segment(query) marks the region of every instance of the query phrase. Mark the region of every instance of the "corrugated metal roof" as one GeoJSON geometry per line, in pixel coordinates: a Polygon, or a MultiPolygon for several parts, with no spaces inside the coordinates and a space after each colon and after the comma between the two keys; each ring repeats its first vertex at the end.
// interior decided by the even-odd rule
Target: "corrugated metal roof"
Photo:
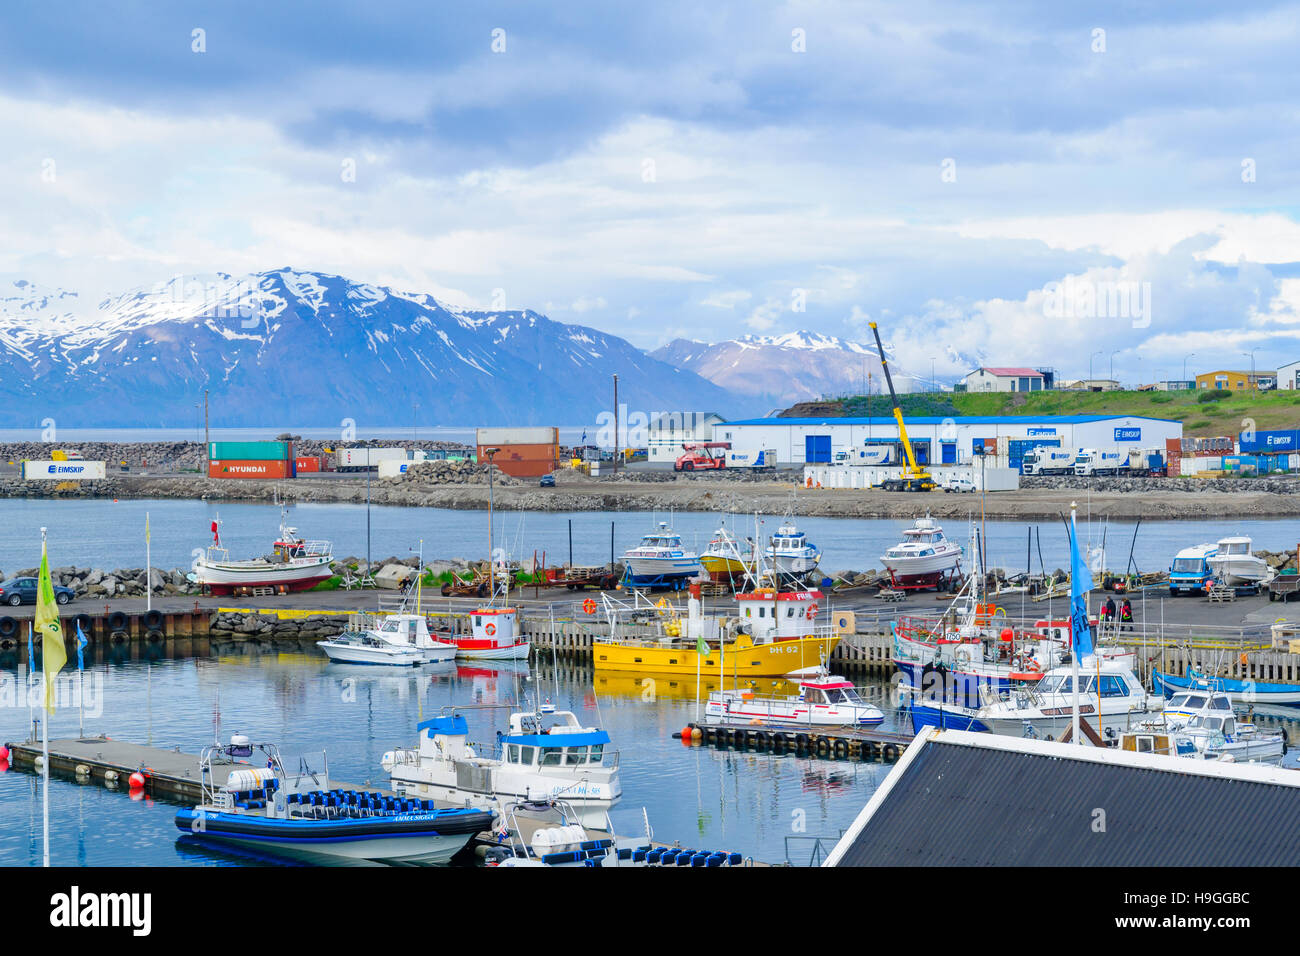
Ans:
{"type": "Polygon", "coordinates": [[[1034,369],[1027,368],[1005,367],[982,367],[973,371],[983,371],[996,376],[1011,377],[1037,377],[1041,378],[1045,377],[1043,373],[1034,369]]]}
{"type": "Polygon", "coordinates": [[[920,738],[884,785],[888,790],[865,822],[860,818],[839,849],[838,866],[1293,866],[1300,862],[1300,829],[1293,825],[1300,808],[1300,787],[1269,780],[1254,767],[1226,765],[1210,768],[1185,758],[1112,759],[1095,751],[1086,759],[1072,759],[1069,745],[1033,746],[999,740],[997,748],[920,738]],[[1094,828],[1098,810],[1104,812],[1104,832],[1094,828]],[[1189,773],[1171,769],[1170,760],[1188,766],[1189,773]]]}
{"type": "MultiPolygon", "coordinates": [[[[1128,419],[1181,424],[1178,420],[1132,415],[1095,415],[1023,416],[959,416],[953,417],[923,416],[905,416],[905,422],[909,425],[940,425],[950,420],[959,425],[1004,424],[1083,424],[1128,419]]],[[[728,421],[727,425],[897,425],[892,416],[803,418],[783,418],[773,417],[728,421]]]]}

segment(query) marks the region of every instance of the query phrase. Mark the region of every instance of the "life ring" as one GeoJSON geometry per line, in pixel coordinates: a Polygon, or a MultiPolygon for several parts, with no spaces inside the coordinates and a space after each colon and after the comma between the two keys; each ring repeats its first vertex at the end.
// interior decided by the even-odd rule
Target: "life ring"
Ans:
{"type": "Polygon", "coordinates": [[[816,618],[818,614],[818,605],[814,603],[807,608],[806,615],[808,620],[812,620],[816,618]]]}
{"type": "Polygon", "coordinates": [[[1026,672],[1038,674],[1042,672],[1041,666],[1036,659],[1031,659],[1026,663],[1025,668],[1026,672]]]}
{"type": "Polygon", "coordinates": [[[0,617],[0,637],[10,637],[16,633],[18,629],[18,625],[15,619],[9,616],[0,617]]]}
{"type": "Polygon", "coordinates": [[[590,615],[595,614],[596,610],[596,602],[591,598],[587,598],[582,605],[584,612],[590,615]]]}
{"type": "Polygon", "coordinates": [[[494,636],[496,632],[496,628],[494,623],[489,623],[484,627],[485,633],[489,636],[494,636]]]}
{"type": "Polygon", "coordinates": [[[116,632],[120,632],[126,630],[128,622],[126,614],[120,611],[112,613],[108,619],[108,624],[111,631],[116,632]]]}
{"type": "Polygon", "coordinates": [[[152,631],[161,629],[164,622],[163,614],[156,609],[150,609],[145,614],[142,619],[146,629],[152,631]]]}

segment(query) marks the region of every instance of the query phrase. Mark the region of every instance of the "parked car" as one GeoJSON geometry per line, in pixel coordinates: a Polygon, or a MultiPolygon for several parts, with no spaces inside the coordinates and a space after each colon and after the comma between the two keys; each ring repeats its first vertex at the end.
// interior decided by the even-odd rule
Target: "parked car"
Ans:
{"type": "Polygon", "coordinates": [[[950,478],[945,485],[944,489],[945,493],[955,492],[959,493],[972,492],[976,491],[976,487],[973,479],[967,476],[958,475],[950,478]]]}
{"type": "MultiPolygon", "coordinates": [[[[26,603],[36,603],[38,579],[34,577],[22,577],[13,579],[0,583],[0,603],[16,606],[26,603]]],[[[70,602],[75,596],[73,589],[55,584],[54,589],[56,602],[60,605],[64,605],[70,602]]]]}
{"type": "Polygon", "coordinates": [[[550,488],[555,487],[556,483],[554,475],[548,475],[542,476],[539,482],[539,487],[550,488]]]}

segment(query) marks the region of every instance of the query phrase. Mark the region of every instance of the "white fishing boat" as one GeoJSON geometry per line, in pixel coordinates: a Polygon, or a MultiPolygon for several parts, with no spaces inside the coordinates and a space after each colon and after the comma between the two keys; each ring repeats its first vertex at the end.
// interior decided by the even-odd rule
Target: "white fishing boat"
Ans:
{"type": "Polygon", "coordinates": [[[753,574],[755,567],[754,546],[752,540],[748,539],[742,541],[724,527],[719,527],[712,537],[707,547],[700,555],[699,561],[712,581],[723,583],[730,583],[749,574],[753,574]]]}
{"type": "Polygon", "coordinates": [[[485,606],[469,611],[470,631],[467,635],[447,631],[440,635],[443,640],[455,647],[457,657],[465,659],[512,660],[528,660],[530,652],[530,643],[520,632],[517,610],[513,608],[485,606]]]}
{"type": "Polygon", "coordinates": [[[309,589],[332,575],[332,547],[329,541],[301,539],[295,528],[286,526],[283,511],[279,537],[274,543],[272,556],[243,560],[231,559],[228,551],[220,543],[220,519],[212,521],[213,542],[193,563],[190,579],[216,595],[233,594],[237,588],[270,588],[280,593],[309,589]]]}
{"type": "MultiPolygon", "coordinates": [[[[1049,669],[1034,686],[1013,689],[1007,697],[979,708],[974,717],[987,730],[998,734],[1056,739],[1071,725],[1075,698],[1070,665],[1049,669]]],[[[1148,695],[1132,670],[1122,664],[1088,655],[1079,662],[1079,713],[1097,732],[1112,735],[1128,730],[1163,713],[1162,697],[1148,695]]]]}
{"type": "Polygon", "coordinates": [[[711,692],[704,710],[704,722],[712,724],[748,723],[758,721],[766,725],[871,726],[883,722],[884,716],[880,709],[861,698],[851,682],[824,672],[800,681],[798,695],[764,696],[745,689],[722,689],[711,692]]]}
{"type": "Polygon", "coordinates": [[[1208,759],[1223,759],[1225,754],[1238,761],[1278,762],[1288,749],[1284,732],[1261,732],[1254,723],[1240,719],[1234,711],[1230,697],[1226,692],[1211,689],[1206,682],[1177,693],[1165,703],[1162,725],[1173,733],[1177,743],[1190,742],[1196,755],[1208,759]]]}
{"type": "Polygon", "coordinates": [[[385,752],[381,767],[390,774],[392,789],[399,794],[441,800],[469,806],[498,809],[513,801],[561,799],[581,810],[605,811],[621,798],[617,751],[606,749],[611,740],[605,731],[583,726],[574,713],[543,708],[535,712],[521,712],[510,715],[508,732],[498,736],[497,754],[480,754],[468,741],[468,724],[463,716],[451,712],[420,723],[417,747],[385,752]]]}
{"type": "Polygon", "coordinates": [[[457,645],[432,638],[428,628],[426,619],[419,614],[399,613],[387,615],[375,622],[363,622],[349,627],[337,637],[316,643],[334,662],[407,666],[427,663],[440,663],[452,661],[457,655],[457,645]]]}
{"type": "Polygon", "coordinates": [[[703,571],[699,556],[683,545],[680,535],[673,532],[667,523],[661,522],[657,531],[644,536],[638,545],[624,553],[623,561],[634,582],[639,579],[648,580],[683,579],[699,576],[703,571]]]}
{"type": "Polygon", "coordinates": [[[1217,553],[1205,559],[1213,572],[1215,582],[1232,587],[1246,587],[1257,586],[1269,580],[1275,574],[1265,560],[1252,553],[1252,539],[1248,536],[1232,536],[1221,539],[1217,545],[1217,553]]]}
{"type": "Polygon", "coordinates": [[[801,581],[812,575],[817,570],[821,555],[820,550],[808,540],[806,534],[798,529],[791,521],[786,521],[778,528],[765,551],[765,556],[770,567],[778,577],[801,581]]]}
{"type": "Polygon", "coordinates": [[[912,527],[903,531],[903,540],[888,549],[880,560],[896,586],[935,586],[950,578],[959,570],[963,548],[946,538],[941,527],[928,515],[917,520],[912,527]]]}

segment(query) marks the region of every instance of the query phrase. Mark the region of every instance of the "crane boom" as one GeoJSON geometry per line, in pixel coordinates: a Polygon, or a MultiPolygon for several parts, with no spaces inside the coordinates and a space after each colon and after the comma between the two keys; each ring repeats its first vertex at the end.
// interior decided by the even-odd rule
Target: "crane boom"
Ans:
{"type": "Polygon", "coordinates": [[[919,478],[926,476],[926,472],[917,465],[906,429],[900,406],[893,384],[876,323],[872,322],[868,323],[874,334],[881,363],[886,379],[890,394],[894,416],[899,428],[899,433],[907,462],[909,474],[919,478]]]}

